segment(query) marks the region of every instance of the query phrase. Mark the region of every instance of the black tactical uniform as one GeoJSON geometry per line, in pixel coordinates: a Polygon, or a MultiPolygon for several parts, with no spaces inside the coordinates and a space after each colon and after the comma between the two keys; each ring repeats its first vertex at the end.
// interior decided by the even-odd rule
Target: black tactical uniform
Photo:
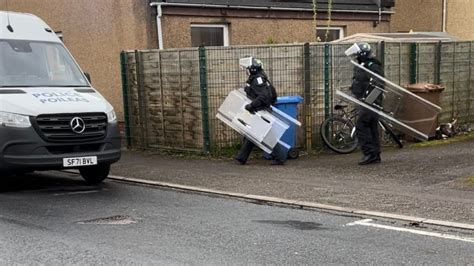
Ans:
{"type": "MultiPolygon", "coordinates": [[[[255,68],[250,67],[250,75],[246,83],[246,87],[244,89],[248,98],[249,98],[253,101],[244,108],[251,113],[253,113],[265,109],[270,108],[271,105],[276,103],[277,97],[276,91],[269,81],[266,75],[261,68],[255,68]]],[[[245,164],[252,150],[255,145],[251,141],[244,137],[241,149],[240,149],[235,159],[240,164],[245,164]]],[[[287,154],[284,148],[278,143],[274,148],[272,154],[271,154],[274,159],[272,163],[274,165],[282,165],[286,160],[287,154]]]]}
{"type": "MultiPolygon", "coordinates": [[[[358,141],[364,156],[358,164],[362,165],[381,162],[380,153],[381,153],[380,146],[378,126],[378,115],[375,113],[363,107],[359,107],[359,114],[356,126],[356,133],[358,141]]],[[[353,82],[351,87],[351,91],[356,98],[360,99],[364,98],[372,91],[373,87],[371,84],[371,80],[370,74],[363,70],[355,67],[353,82]]],[[[363,56],[358,56],[357,59],[359,63],[371,71],[383,77],[384,75],[382,66],[380,61],[375,58],[371,55],[370,46],[369,47],[369,51],[363,56]]],[[[374,103],[380,107],[382,104],[382,99],[380,96],[374,103]]]]}

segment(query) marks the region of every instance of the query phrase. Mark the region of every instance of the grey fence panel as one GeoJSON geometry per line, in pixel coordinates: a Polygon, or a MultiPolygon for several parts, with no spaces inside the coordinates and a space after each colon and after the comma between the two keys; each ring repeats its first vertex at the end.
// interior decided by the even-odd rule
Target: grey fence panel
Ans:
{"type": "Polygon", "coordinates": [[[390,80],[396,83],[401,85],[405,85],[410,83],[410,44],[402,43],[385,43],[385,62],[384,66],[385,70],[385,76],[390,80]]]}
{"type": "Polygon", "coordinates": [[[309,48],[310,50],[310,97],[310,105],[308,109],[310,113],[306,114],[308,119],[311,123],[311,137],[313,149],[320,149],[322,146],[322,142],[320,136],[320,126],[325,118],[325,80],[324,76],[325,48],[324,44],[311,44],[309,48]]]}
{"type": "MultiPolygon", "coordinates": [[[[270,59],[271,65],[269,69],[271,74],[270,78],[277,91],[279,96],[300,96],[304,98],[305,75],[304,62],[304,45],[284,45],[282,46],[270,46],[271,61],[270,59]]],[[[296,145],[299,147],[304,147],[304,129],[306,125],[303,120],[303,126],[298,128],[296,133],[297,137],[296,145]]],[[[297,119],[302,121],[304,116],[303,110],[304,112],[303,104],[299,104],[297,119]]]]}
{"type": "Polygon", "coordinates": [[[444,85],[446,89],[442,92],[441,104],[443,108],[442,112],[440,116],[440,122],[450,122],[450,121],[454,115],[454,106],[455,80],[456,48],[456,43],[443,43],[441,49],[440,75],[440,83],[444,85]]]}
{"type": "Polygon", "coordinates": [[[401,43],[386,43],[385,46],[385,60],[384,69],[386,78],[393,81],[397,83],[399,83],[401,79],[402,73],[401,53],[402,47],[401,43]]]}
{"type": "Polygon", "coordinates": [[[417,62],[417,82],[436,83],[437,67],[438,58],[437,57],[437,49],[438,43],[418,43],[417,62]]]}
{"type": "Polygon", "coordinates": [[[473,53],[472,42],[454,42],[452,43],[446,43],[442,44],[441,67],[440,80],[441,84],[445,85],[447,89],[443,92],[442,103],[443,111],[440,120],[443,122],[448,122],[457,117],[461,123],[472,123],[473,121],[472,99],[473,85],[472,79],[473,81],[472,57],[473,53]]]}
{"type": "Polygon", "coordinates": [[[470,64],[470,60],[471,42],[459,42],[455,44],[454,67],[453,97],[453,118],[458,118],[460,123],[465,123],[469,121],[471,116],[470,111],[469,101],[471,88],[470,87],[470,64]]]}

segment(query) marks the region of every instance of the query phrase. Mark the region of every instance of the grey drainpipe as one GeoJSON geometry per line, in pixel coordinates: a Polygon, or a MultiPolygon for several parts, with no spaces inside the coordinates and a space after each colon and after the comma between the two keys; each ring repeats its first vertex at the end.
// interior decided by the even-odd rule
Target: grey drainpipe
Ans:
{"type": "Polygon", "coordinates": [[[157,10],[157,25],[158,39],[159,49],[162,50],[163,48],[163,40],[162,25],[161,20],[162,14],[162,10],[161,5],[158,5],[156,6],[157,10]]]}
{"type": "Polygon", "coordinates": [[[447,0],[443,0],[443,9],[442,26],[442,31],[445,32],[447,31],[447,0]]]}
{"type": "Polygon", "coordinates": [[[150,3],[151,8],[152,7],[156,7],[157,11],[156,22],[157,24],[158,46],[161,51],[164,48],[163,41],[162,25],[161,20],[162,14],[162,10],[161,6],[166,3],[157,2],[154,2],[150,3]]]}
{"type": "MultiPolygon", "coordinates": [[[[203,4],[197,4],[179,3],[157,2],[152,2],[149,6],[165,6],[192,7],[215,8],[224,8],[241,9],[264,10],[297,11],[314,11],[310,8],[294,8],[272,7],[246,6],[230,5],[203,4]]],[[[379,11],[374,11],[352,10],[333,10],[332,12],[355,13],[374,13],[378,15],[379,11]]],[[[394,11],[382,11],[382,14],[394,14],[394,11]]]]}

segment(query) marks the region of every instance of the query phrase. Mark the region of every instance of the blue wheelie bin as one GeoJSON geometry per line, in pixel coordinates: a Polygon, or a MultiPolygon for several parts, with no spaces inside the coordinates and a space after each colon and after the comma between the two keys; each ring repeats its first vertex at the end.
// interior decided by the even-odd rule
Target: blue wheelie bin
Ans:
{"type": "MultiPolygon", "coordinates": [[[[283,96],[277,98],[277,102],[274,106],[281,111],[293,118],[297,120],[298,110],[298,104],[302,102],[303,98],[299,96],[283,96]]],[[[299,154],[299,150],[296,146],[297,132],[297,125],[291,124],[289,129],[285,132],[281,139],[283,142],[287,143],[291,147],[288,153],[288,158],[293,159],[298,158],[299,154]]]]}
{"type": "MultiPolygon", "coordinates": [[[[277,102],[273,106],[293,118],[297,119],[298,109],[298,104],[302,102],[303,98],[299,96],[283,96],[277,98],[277,102]]],[[[288,154],[288,159],[294,159],[299,157],[299,150],[296,146],[297,131],[297,125],[291,124],[289,129],[285,132],[281,139],[283,142],[287,143],[290,147],[288,154]]],[[[264,158],[271,159],[271,156],[267,154],[264,154],[264,158]]]]}

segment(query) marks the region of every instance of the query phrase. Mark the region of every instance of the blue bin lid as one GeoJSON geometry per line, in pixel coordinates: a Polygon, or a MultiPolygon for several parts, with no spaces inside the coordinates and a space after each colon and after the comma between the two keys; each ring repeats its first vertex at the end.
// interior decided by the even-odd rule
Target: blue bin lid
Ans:
{"type": "Polygon", "coordinates": [[[277,97],[277,101],[276,104],[282,104],[293,103],[297,103],[295,104],[302,102],[303,98],[300,96],[283,96],[281,97],[277,97]]]}

